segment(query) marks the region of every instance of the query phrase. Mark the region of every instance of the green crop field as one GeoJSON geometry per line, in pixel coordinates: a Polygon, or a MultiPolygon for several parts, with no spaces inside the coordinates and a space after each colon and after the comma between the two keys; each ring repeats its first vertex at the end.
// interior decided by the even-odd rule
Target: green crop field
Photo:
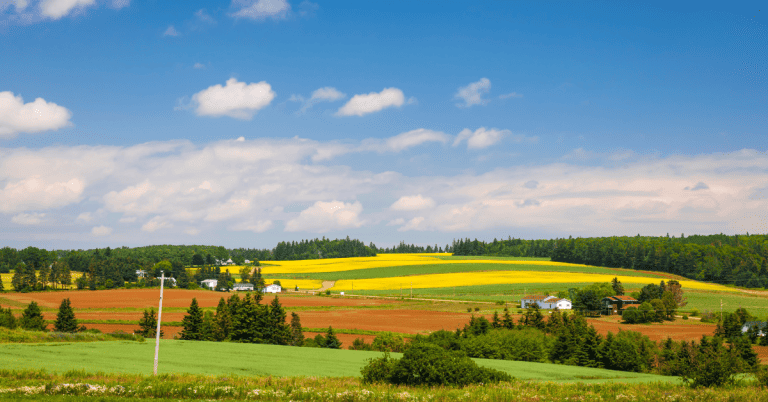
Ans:
{"type": "MultiPolygon", "coordinates": [[[[159,373],[218,375],[225,374],[271,376],[357,377],[368,359],[381,356],[381,352],[374,352],[291,347],[270,345],[161,340],[159,373]]],[[[152,374],[155,342],[135,342],[119,341],[113,342],[43,344],[0,344],[0,358],[4,369],[12,370],[27,369],[44,369],[48,371],[61,373],[71,370],[83,370],[89,372],[140,374],[152,374]]],[[[502,370],[519,379],[565,382],[580,381],[594,382],[617,381],[633,383],[642,382],[678,382],[677,377],[672,377],[550,364],[480,359],[475,359],[480,365],[502,370]]],[[[393,352],[392,357],[401,357],[393,352]]]]}
{"type": "MultiPolygon", "coordinates": [[[[655,276],[648,273],[631,270],[588,266],[552,265],[541,265],[478,263],[468,263],[465,264],[407,265],[342,271],[294,274],[286,274],[280,273],[264,275],[265,278],[317,279],[324,280],[363,279],[435,274],[465,272],[469,273],[481,271],[537,271],[581,273],[647,277],[655,276]]],[[[519,258],[507,258],[497,257],[496,260],[523,260],[519,258]]],[[[660,280],[666,278],[662,276],[658,276],[660,280]]],[[[539,261],[548,259],[535,259],[539,261]]]]}

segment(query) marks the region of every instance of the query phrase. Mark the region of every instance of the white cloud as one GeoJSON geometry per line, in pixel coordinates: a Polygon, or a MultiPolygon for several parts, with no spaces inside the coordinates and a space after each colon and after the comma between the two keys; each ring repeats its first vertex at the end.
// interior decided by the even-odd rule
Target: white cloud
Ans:
{"type": "Polygon", "coordinates": [[[499,95],[499,99],[517,98],[521,98],[524,96],[515,92],[514,92],[511,93],[499,95]]]}
{"type": "Polygon", "coordinates": [[[61,18],[69,14],[74,10],[81,10],[87,7],[95,4],[95,0],[44,0],[40,2],[40,11],[43,16],[56,20],[61,18]]]}
{"type": "Polygon", "coordinates": [[[302,211],[298,217],[287,222],[285,230],[290,232],[299,231],[324,232],[340,229],[359,228],[366,222],[359,219],[359,216],[363,208],[361,202],[347,203],[334,200],[330,202],[317,201],[314,205],[302,211]]]}
{"type": "Polygon", "coordinates": [[[84,212],[80,214],[77,216],[76,221],[87,223],[89,223],[95,219],[95,217],[89,212],[84,212]]]}
{"type": "Polygon", "coordinates": [[[11,222],[21,225],[36,225],[42,223],[43,219],[46,215],[45,213],[21,213],[11,218],[11,222]]]}
{"type": "Polygon", "coordinates": [[[511,134],[510,130],[501,130],[493,129],[487,130],[484,126],[474,131],[466,128],[460,132],[454,141],[453,146],[459,145],[462,141],[466,139],[468,148],[473,149],[477,149],[486,148],[500,141],[503,137],[511,134]]]}
{"type": "Polygon", "coordinates": [[[464,103],[455,104],[459,107],[470,107],[474,105],[482,105],[487,104],[488,100],[482,98],[483,95],[489,92],[491,85],[490,79],[482,78],[479,81],[471,83],[464,87],[460,87],[454,97],[454,99],[460,99],[464,101],[464,103]]]}
{"type": "Polygon", "coordinates": [[[180,35],[180,34],[175,28],[173,25],[171,25],[164,31],[163,36],[169,36],[176,37],[180,35]]]}
{"type": "Polygon", "coordinates": [[[72,125],[70,119],[72,115],[69,110],[52,102],[47,102],[42,98],[35,99],[35,101],[25,104],[21,96],[15,96],[11,91],[0,92],[0,138],[11,138],[22,132],[27,133],[34,133],[51,130],[55,130],[72,125]]]}
{"type": "Polygon", "coordinates": [[[238,10],[231,15],[236,18],[243,18],[260,21],[270,18],[277,20],[286,18],[290,10],[290,4],[285,0],[233,0],[232,6],[238,10]]]}
{"type": "Polygon", "coordinates": [[[97,227],[93,227],[91,232],[93,236],[107,236],[111,234],[113,230],[113,228],[105,226],[95,226],[97,227]]]}
{"type": "Polygon", "coordinates": [[[188,228],[183,232],[189,235],[193,235],[193,236],[198,234],[202,231],[200,229],[192,227],[188,228]]]}
{"type": "Polygon", "coordinates": [[[197,62],[193,65],[194,70],[195,69],[204,69],[207,67],[204,64],[197,62]]]}
{"type": "Polygon", "coordinates": [[[124,217],[120,219],[119,220],[120,223],[132,223],[136,221],[138,217],[132,216],[128,217],[124,217]]]}
{"type": "Polygon", "coordinates": [[[126,7],[130,5],[130,0],[112,0],[111,3],[111,7],[115,9],[120,9],[126,7]]]}
{"type": "Polygon", "coordinates": [[[255,233],[262,233],[270,229],[274,226],[272,220],[260,220],[254,223],[245,223],[234,225],[231,230],[246,231],[251,231],[255,233]]]}
{"type": "Polygon", "coordinates": [[[158,216],[156,216],[144,224],[140,229],[147,232],[154,232],[160,229],[167,228],[172,228],[173,226],[171,223],[158,216]]]}
{"type": "Polygon", "coordinates": [[[400,232],[411,230],[421,230],[420,226],[422,222],[424,222],[425,218],[420,216],[421,217],[416,217],[410,220],[403,226],[399,228],[398,227],[398,231],[402,231],[400,232]]]}
{"type": "Polygon", "coordinates": [[[314,91],[308,100],[304,99],[301,95],[292,95],[289,101],[293,101],[302,102],[303,104],[298,113],[303,113],[305,112],[316,104],[322,102],[332,102],[337,101],[346,97],[346,95],[333,87],[323,87],[314,91]]]}
{"type": "Polygon", "coordinates": [[[435,202],[432,198],[424,197],[420,194],[414,196],[403,196],[390,206],[390,210],[401,211],[413,211],[432,208],[435,206],[435,202]]]}
{"type": "Polygon", "coordinates": [[[361,116],[380,111],[386,108],[393,107],[401,107],[405,101],[403,92],[397,88],[384,88],[380,93],[373,92],[366,94],[359,94],[354,96],[343,106],[336,112],[337,116],[361,116]]]}
{"type": "Polygon", "coordinates": [[[253,83],[238,82],[235,78],[230,78],[224,86],[217,84],[197,93],[192,96],[192,102],[196,107],[195,111],[197,115],[214,117],[227,116],[243,120],[250,120],[258,111],[271,103],[275,96],[269,84],[264,81],[253,83]]]}
{"type": "Polygon", "coordinates": [[[392,137],[388,138],[385,142],[387,149],[396,152],[415,146],[420,145],[426,142],[439,142],[444,144],[450,140],[450,136],[442,132],[425,129],[424,128],[402,133],[392,137]]]}
{"type": "Polygon", "coordinates": [[[202,22],[209,24],[215,24],[216,20],[205,11],[205,9],[201,9],[194,13],[194,14],[197,19],[202,22]]]}

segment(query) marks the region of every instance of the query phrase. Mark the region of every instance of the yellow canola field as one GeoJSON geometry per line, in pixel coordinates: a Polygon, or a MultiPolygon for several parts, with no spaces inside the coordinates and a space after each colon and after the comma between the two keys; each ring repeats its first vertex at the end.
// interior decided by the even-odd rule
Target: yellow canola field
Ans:
{"type": "Polygon", "coordinates": [[[300,290],[307,290],[318,289],[322,287],[322,280],[296,279],[270,278],[264,280],[268,284],[272,283],[276,280],[280,281],[281,285],[284,289],[293,290],[297,285],[300,290]]]}
{"type": "Polygon", "coordinates": [[[262,274],[275,274],[288,273],[292,274],[345,271],[398,266],[448,264],[474,264],[485,263],[519,265],[564,266],[585,267],[585,265],[546,261],[529,261],[473,259],[467,260],[443,260],[434,257],[441,256],[450,256],[450,253],[434,253],[430,254],[380,254],[375,257],[362,257],[308,260],[286,261],[270,261],[264,262],[265,266],[261,266],[262,274]]]}
{"type": "MultiPolygon", "coordinates": [[[[3,282],[4,290],[9,291],[13,291],[12,283],[13,273],[0,273],[0,279],[3,282]]],[[[73,289],[77,286],[73,282],[82,276],[82,272],[72,272],[71,275],[73,284],[68,287],[73,289]]],[[[39,275],[39,270],[35,272],[39,275]]],[[[59,287],[61,285],[56,285],[59,287]]]]}
{"type": "MultiPolygon", "coordinates": [[[[609,282],[616,276],[623,284],[659,284],[659,278],[594,274],[535,271],[481,271],[483,272],[434,274],[397,277],[347,280],[338,280],[332,290],[340,291],[351,290],[390,290],[416,288],[446,288],[463,286],[534,283],[582,283],[589,284],[597,282],[609,282]]],[[[680,280],[683,289],[692,289],[722,291],[736,291],[733,289],[720,285],[684,280],[680,280]]]]}

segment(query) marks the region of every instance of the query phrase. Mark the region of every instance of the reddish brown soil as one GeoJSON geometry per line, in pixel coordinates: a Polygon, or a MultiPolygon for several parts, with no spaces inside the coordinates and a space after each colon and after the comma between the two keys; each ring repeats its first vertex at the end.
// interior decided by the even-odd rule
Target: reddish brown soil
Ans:
{"type": "Polygon", "coordinates": [[[324,328],[330,325],[335,328],[354,329],[377,331],[387,331],[413,334],[434,331],[444,329],[452,331],[465,325],[469,320],[470,315],[466,313],[460,313],[420,310],[369,310],[302,311],[300,315],[302,326],[310,328],[324,328]]]}
{"type": "Polygon", "coordinates": [[[617,333],[621,330],[626,331],[636,331],[648,336],[651,340],[658,341],[664,340],[668,337],[678,341],[683,340],[689,341],[694,340],[700,340],[703,335],[712,336],[714,333],[716,325],[712,324],[688,323],[683,324],[681,320],[673,322],[669,322],[650,324],[622,324],[617,320],[595,319],[588,319],[589,323],[594,326],[598,333],[604,336],[609,332],[617,333]]]}
{"type": "MultiPolygon", "coordinates": [[[[157,308],[159,301],[159,289],[115,289],[113,290],[52,292],[30,293],[6,293],[2,296],[25,304],[33,300],[42,306],[52,308],[58,308],[63,298],[69,298],[74,308],[119,308],[123,307],[140,308],[157,308]]],[[[401,303],[395,300],[325,297],[291,294],[279,294],[281,304],[286,307],[356,306],[395,304],[401,303]]],[[[201,307],[216,307],[221,297],[228,298],[234,293],[225,293],[202,290],[166,289],[164,292],[163,307],[189,307],[192,299],[196,298],[201,307]]],[[[272,301],[274,296],[264,296],[262,303],[268,303],[272,301]]]]}

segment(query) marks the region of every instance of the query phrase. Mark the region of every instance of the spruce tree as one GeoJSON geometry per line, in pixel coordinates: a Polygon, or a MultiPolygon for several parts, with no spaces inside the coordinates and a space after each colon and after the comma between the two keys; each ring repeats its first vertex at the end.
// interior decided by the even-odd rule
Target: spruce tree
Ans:
{"type": "Polygon", "coordinates": [[[624,295],[625,290],[624,290],[623,286],[616,276],[615,276],[611,282],[613,290],[615,295],[624,295]]]}
{"type": "Polygon", "coordinates": [[[259,304],[255,302],[248,293],[242,300],[238,302],[237,310],[233,317],[233,329],[231,335],[232,341],[251,343],[263,343],[259,326],[262,312],[259,304]]]}
{"type": "Polygon", "coordinates": [[[204,314],[202,326],[202,339],[200,340],[207,341],[216,341],[215,336],[215,327],[216,325],[215,320],[214,313],[210,311],[206,311],[204,314]]]}
{"type": "Polygon", "coordinates": [[[71,306],[70,298],[62,299],[59,309],[56,320],[54,324],[54,330],[57,332],[65,332],[72,333],[77,332],[78,327],[74,312],[71,306]]]}
{"type": "Polygon", "coordinates": [[[305,338],[304,336],[302,327],[300,322],[300,318],[298,314],[292,311],[291,316],[291,325],[290,323],[291,331],[291,340],[290,345],[295,346],[303,346],[305,338]]]}
{"type": "Polygon", "coordinates": [[[22,316],[20,321],[21,327],[27,330],[42,331],[46,331],[47,324],[45,322],[41,311],[38,305],[35,301],[32,301],[27,307],[22,314],[22,316]]]}
{"type": "MultiPolygon", "coordinates": [[[[157,316],[155,311],[152,307],[150,310],[144,310],[142,319],[140,319],[139,323],[140,329],[137,333],[147,338],[152,338],[156,337],[157,325],[157,316]]],[[[164,332],[161,328],[160,336],[161,338],[164,336],[164,332]]]]}
{"type": "Polygon", "coordinates": [[[503,326],[502,321],[501,321],[499,316],[498,311],[494,311],[494,313],[491,324],[492,328],[497,329],[502,327],[503,326]]]}
{"type": "Polygon", "coordinates": [[[285,322],[286,318],[286,313],[279,301],[278,296],[275,296],[269,307],[269,319],[268,326],[271,330],[271,334],[267,340],[268,343],[280,345],[288,345],[291,340],[291,330],[285,322]]]}
{"type": "Polygon", "coordinates": [[[182,321],[183,329],[181,333],[181,340],[202,340],[203,332],[202,334],[203,317],[203,313],[198,304],[196,298],[193,298],[190,307],[182,321]]]}
{"type": "Polygon", "coordinates": [[[321,347],[336,349],[340,349],[342,344],[338,339],[333,331],[332,327],[330,326],[329,325],[325,338],[325,345],[321,347]]]}
{"type": "Polygon", "coordinates": [[[512,317],[507,307],[505,307],[504,310],[503,318],[502,322],[505,329],[514,329],[515,327],[514,319],[512,317]]]}
{"type": "Polygon", "coordinates": [[[215,316],[213,332],[213,339],[216,341],[224,341],[229,337],[232,323],[232,321],[228,305],[224,298],[222,297],[218,304],[215,316]]]}
{"type": "Polygon", "coordinates": [[[4,310],[0,308],[0,327],[4,327],[6,328],[13,329],[17,328],[19,324],[19,321],[12,313],[10,308],[4,310]]]}

